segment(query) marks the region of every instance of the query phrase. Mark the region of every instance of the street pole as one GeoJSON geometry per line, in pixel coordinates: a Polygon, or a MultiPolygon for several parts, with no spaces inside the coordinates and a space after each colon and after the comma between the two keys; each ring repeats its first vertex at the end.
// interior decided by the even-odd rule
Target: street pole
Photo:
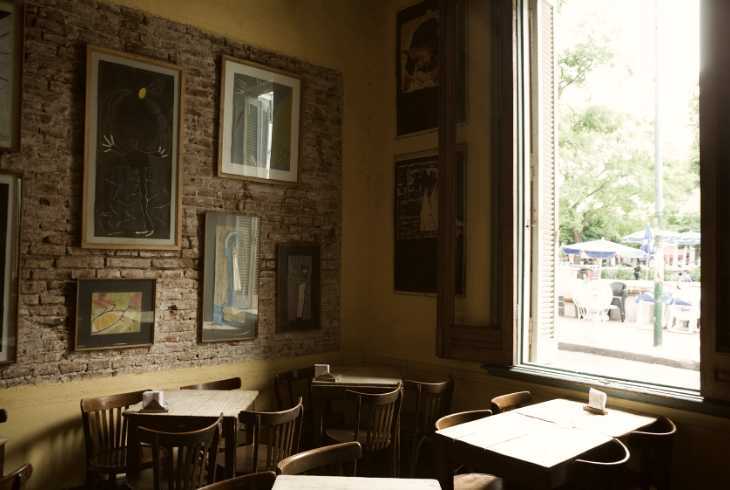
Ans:
{"type": "Polygon", "coordinates": [[[664,269],[664,254],[661,234],[663,229],[663,163],[661,147],[660,77],[660,23],[659,0],[654,0],[655,20],[655,101],[654,105],[655,111],[654,125],[655,133],[655,203],[656,225],[654,236],[655,242],[655,253],[654,267],[655,271],[654,282],[654,328],[653,343],[654,347],[662,345],[663,339],[663,302],[662,304],[664,269]]]}

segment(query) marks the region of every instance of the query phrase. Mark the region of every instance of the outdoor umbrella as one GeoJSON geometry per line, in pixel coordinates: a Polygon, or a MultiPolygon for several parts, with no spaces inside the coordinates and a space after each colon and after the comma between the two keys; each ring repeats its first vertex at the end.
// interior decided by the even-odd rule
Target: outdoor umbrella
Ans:
{"type": "Polygon", "coordinates": [[[701,241],[701,236],[699,232],[690,231],[681,233],[667,230],[653,230],[648,226],[643,230],[639,230],[623,237],[622,241],[628,243],[641,244],[643,249],[648,240],[652,243],[655,236],[659,236],[664,243],[679,245],[699,245],[701,241]]]}
{"type": "Polygon", "coordinates": [[[572,255],[582,255],[591,258],[610,258],[616,256],[633,259],[645,259],[648,255],[641,250],[623,245],[603,239],[600,239],[563,246],[562,250],[565,254],[572,255]]]}

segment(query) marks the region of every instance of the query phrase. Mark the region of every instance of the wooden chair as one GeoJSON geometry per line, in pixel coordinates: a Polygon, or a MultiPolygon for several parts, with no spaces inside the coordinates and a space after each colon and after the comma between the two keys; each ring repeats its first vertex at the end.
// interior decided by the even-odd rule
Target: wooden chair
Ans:
{"type": "Polygon", "coordinates": [[[190,385],[180,387],[181,390],[234,390],[241,389],[242,384],[240,377],[224,379],[200,384],[190,385]]]}
{"type": "Polygon", "coordinates": [[[618,439],[613,440],[586,453],[571,463],[568,473],[568,483],[564,488],[572,490],[626,490],[624,475],[627,463],[630,457],[630,453],[627,447],[618,439]]]}
{"type": "Polygon", "coordinates": [[[522,391],[520,392],[516,392],[495,397],[491,401],[491,409],[495,415],[496,414],[509,411],[528,405],[532,402],[532,394],[528,391],[522,391]]]}
{"type": "Polygon", "coordinates": [[[237,477],[202,487],[198,490],[271,490],[274,484],[276,477],[276,473],[272,471],[265,471],[237,477]]]}
{"type": "MultiPolygon", "coordinates": [[[[439,456],[451,466],[450,470],[454,472],[453,485],[454,490],[502,490],[503,486],[503,479],[490,474],[471,472],[464,472],[461,466],[450,461],[447,453],[439,456]]],[[[487,417],[492,415],[492,411],[489,409],[466,411],[447,415],[437,420],[435,424],[435,430],[442,430],[457,425],[487,417]]]]}
{"type": "Polygon", "coordinates": [[[448,380],[439,382],[425,382],[409,380],[404,380],[404,400],[402,409],[401,422],[402,426],[401,431],[410,441],[410,476],[414,478],[421,450],[424,444],[431,441],[434,430],[435,422],[449,411],[453,392],[453,381],[450,377],[448,380]]]}
{"type": "MultiPolygon", "coordinates": [[[[295,406],[286,410],[275,412],[245,411],[240,412],[238,419],[244,430],[251,435],[251,444],[238,447],[236,457],[236,474],[246,474],[264,471],[274,471],[278,462],[297,452],[301,435],[302,413],[302,401],[300,398],[295,406]]],[[[221,455],[219,455],[219,464],[223,463],[221,455]]]]}
{"type": "Polygon", "coordinates": [[[356,441],[343,443],[334,444],[298,453],[279,462],[277,466],[279,473],[286,475],[307,474],[325,475],[346,476],[357,476],[357,461],[362,455],[362,445],[356,441]],[[352,464],[352,474],[346,475],[345,466],[352,464]]]}
{"type": "Polygon", "coordinates": [[[301,442],[302,446],[307,448],[314,447],[315,443],[315,424],[313,419],[311,387],[311,383],[314,376],[314,367],[307,367],[279,373],[274,377],[274,392],[278,410],[282,410],[295,405],[300,398],[303,400],[303,417],[301,442]]]}
{"type": "MultiPolygon", "coordinates": [[[[145,427],[139,427],[138,436],[140,442],[149,444],[152,448],[153,460],[153,489],[158,490],[164,489],[173,490],[193,490],[205,485],[215,482],[216,460],[221,432],[222,414],[217,421],[210,425],[200,429],[183,432],[168,432],[145,427]]],[[[167,424],[166,417],[157,417],[162,424],[167,424]]],[[[138,488],[145,485],[138,485],[141,479],[133,478],[138,488]]]]}
{"type": "Polygon", "coordinates": [[[349,390],[346,392],[354,398],[355,406],[354,429],[338,429],[330,428],[326,429],[326,436],[336,442],[358,441],[361,445],[364,453],[379,453],[387,450],[391,451],[390,463],[392,477],[398,477],[400,460],[400,413],[403,389],[399,387],[392,391],[385,393],[366,393],[349,390]]]}
{"type": "MultiPolygon", "coordinates": [[[[127,473],[127,421],[123,414],[127,407],[142,402],[142,394],[145,390],[101,397],[82,399],[80,403],[84,433],[86,454],[87,487],[92,489],[97,487],[96,479],[98,475],[108,475],[109,480],[114,480],[117,474],[127,473]]],[[[151,464],[149,457],[143,459],[143,465],[147,466],[151,464]]]]}
{"type": "Polygon", "coordinates": [[[0,475],[0,490],[22,490],[31,476],[33,471],[32,465],[28,463],[23,465],[14,471],[4,476],[0,475]]]}
{"type": "Polygon", "coordinates": [[[669,418],[662,416],[648,426],[633,432],[628,437],[628,443],[633,459],[637,460],[638,466],[638,472],[632,478],[640,488],[647,489],[654,487],[658,490],[667,490],[670,486],[673,447],[675,435],[677,430],[675,423],[669,418]]]}

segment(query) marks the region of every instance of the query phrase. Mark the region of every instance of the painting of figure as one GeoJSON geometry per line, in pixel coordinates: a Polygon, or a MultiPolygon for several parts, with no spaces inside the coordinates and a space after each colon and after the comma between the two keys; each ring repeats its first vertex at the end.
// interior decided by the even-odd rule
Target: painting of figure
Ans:
{"type": "Polygon", "coordinates": [[[89,48],[88,55],[89,84],[87,88],[87,141],[85,175],[84,245],[90,247],[116,248],[134,246],[140,248],[176,248],[179,244],[179,197],[178,144],[180,109],[180,71],[175,67],[95,48],[89,48]]]}
{"type": "Polygon", "coordinates": [[[319,321],[320,307],[319,301],[320,293],[320,255],[319,246],[315,244],[299,243],[289,243],[277,245],[277,332],[284,332],[306,330],[319,328],[319,321]]]}
{"type": "Polygon", "coordinates": [[[255,217],[221,213],[209,212],[206,216],[205,248],[202,337],[203,342],[255,338],[258,316],[258,255],[259,219],[255,217]]]}

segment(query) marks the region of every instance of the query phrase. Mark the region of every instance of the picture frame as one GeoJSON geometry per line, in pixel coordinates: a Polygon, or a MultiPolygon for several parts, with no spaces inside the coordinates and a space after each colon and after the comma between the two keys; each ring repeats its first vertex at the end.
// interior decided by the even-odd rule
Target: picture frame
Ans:
{"type": "Polygon", "coordinates": [[[276,325],[276,333],[284,333],[306,331],[320,328],[320,267],[320,245],[313,243],[294,242],[277,244],[276,287],[276,302],[277,306],[276,325]]]}
{"type": "MultiPolygon", "coordinates": [[[[399,293],[408,293],[434,295],[438,293],[438,198],[438,149],[415,153],[396,156],[394,182],[394,290],[399,293]]],[[[466,295],[466,196],[467,150],[465,145],[459,145],[457,149],[458,160],[457,164],[456,227],[457,231],[456,256],[457,263],[455,269],[456,294],[462,296],[466,295]]]]}
{"type": "Polygon", "coordinates": [[[257,336],[258,318],[258,300],[259,296],[258,273],[260,217],[217,212],[206,212],[205,217],[205,226],[203,272],[203,306],[200,339],[202,343],[253,339],[257,336]]]}
{"type": "Polygon", "coordinates": [[[181,216],[182,206],[180,153],[184,102],[183,92],[184,74],[181,68],[175,65],[131,54],[88,45],[86,62],[86,100],[82,235],[81,246],[85,248],[177,250],[181,245],[181,216]]]}
{"type": "MultiPolygon", "coordinates": [[[[439,42],[440,16],[438,0],[423,0],[398,12],[396,18],[395,72],[396,78],[396,137],[411,136],[436,131],[438,127],[438,98],[440,81],[439,70],[439,42]]],[[[457,122],[462,123],[466,121],[466,96],[467,92],[466,73],[466,18],[467,0],[456,0],[457,4],[458,46],[458,66],[459,76],[457,80],[457,122]]]]}
{"type": "Polygon", "coordinates": [[[20,145],[22,81],[24,26],[24,2],[20,0],[0,0],[0,151],[19,151],[20,145]]]}
{"type": "Polygon", "coordinates": [[[301,79],[293,74],[229,56],[222,56],[221,65],[220,108],[218,168],[218,176],[266,182],[296,184],[299,179],[299,156],[301,96],[301,79]]]}
{"type": "Polygon", "coordinates": [[[156,279],[80,279],[77,283],[76,314],[74,344],[74,351],[84,351],[128,348],[149,346],[154,344],[154,330],[156,314],[156,279]]]}
{"type": "Polygon", "coordinates": [[[17,359],[18,323],[18,297],[19,256],[20,226],[21,222],[22,180],[19,174],[4,171],[0,173],[0,229],[5,238],[0,242],[0,269],[3,275],[0,285],[0,296],[3,300],[0,304],[0,365],[14,363],[17,359]]]}

